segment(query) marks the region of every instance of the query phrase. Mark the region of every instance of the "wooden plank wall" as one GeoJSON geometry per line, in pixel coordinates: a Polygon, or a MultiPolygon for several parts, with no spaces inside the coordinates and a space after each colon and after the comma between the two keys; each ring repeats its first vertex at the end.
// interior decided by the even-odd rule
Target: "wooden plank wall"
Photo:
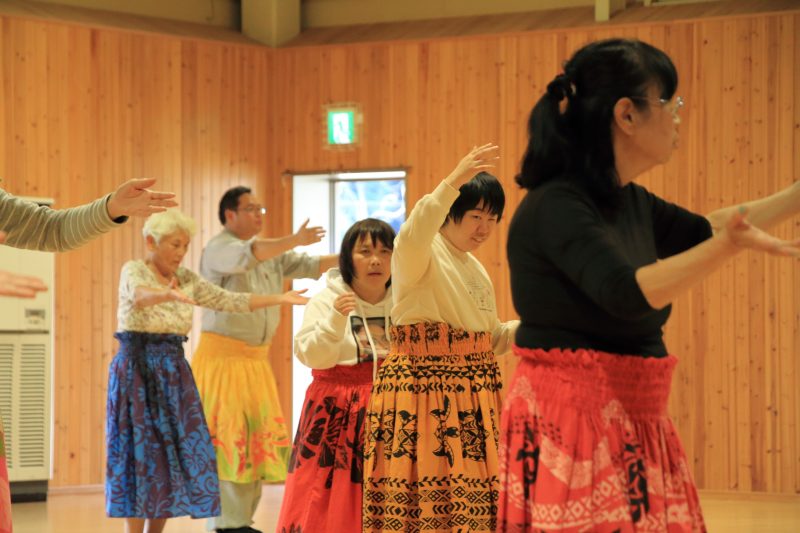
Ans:
{"type": "MultiPolygon", "coordinates": [[[[53,197],[57,207],[73,206],[96,198],[130,177],[158,176],[160,188],[178,192],[185,211],[197,220],[200,226],[185,263],[196,268],[202,244],[221,228],[216,215],[219,196],[229,187],[241,183],[258,187],[267,173],[271,150],[268,140],[269,77],[271,56],[261,47],[222,44],[42,22],[0,18],[0,176],[4,177],[3,187],[16,194],[53,197]]],[[[142,221],[136,220],[79,250],[56,256],[56,309],[53,486],[102,483],[104,472],[104,442],[107,369],[116,348],[116,296],[120,268],[127,259],[143,257],[142,221]]]]}
{"type": "MultiPolygon", "coordinates": [[[[409,206],[438,182],[473,143],[496,141],[503,149],[498,174],[507,186],[509,216],[522,195],[512,182],[525,141],[525,125],[530,107],[573,49],[592,39],[618,35],[642,38],[670,52],[681,73],[680,93],[686,98],[680,148],[671,162],[641,181],[658,193],[702,213],[786,186],[800,170],[800,13],[791,13],[483,37],[267,50],[262,48],[7,18],[0,19],[0,173],[13,193],[55,197],[59,206],[74,205],[97,196],[131,175],[153,175],[181,194],[185,209],[201,223],[186,265],[196,267],[202,243],[217,231],[216,202],[221,192],[235,183],[253,184],[269,210],[268,234],[290,231],[291,184],[282,172],[409,166],[409,206]],[[363,144],[352,152],[329,152],[321,147],[321,105],[337,101],[359,101],[366,117],[363,144]]],[[[681,357],[670,406],[701,487],[708,489],[800,493],[800,317],[800,267],[794,262],[744,254],[677,302],[667,334],[670,348],[681,357]]],[[[121,262],[143,254],[138,221],[80,250],[59,256],[57,263],[55,486],[102,483],[106,370],[114,348],[116,282],[121,262]]],[[[501,317],[513,318],[504,250],[508,216],[495,237],[477,253],[494,279],[501,317]]],[[[289,405],[291,367],[288,319],[284,321],[272,355],[285,406],[289,405]]],[[[777,229],[781,236],[800,238],[796,220],[777,229]]],[[[502,360],[506,376],[513,372],[514,359],[502,360]]]]}

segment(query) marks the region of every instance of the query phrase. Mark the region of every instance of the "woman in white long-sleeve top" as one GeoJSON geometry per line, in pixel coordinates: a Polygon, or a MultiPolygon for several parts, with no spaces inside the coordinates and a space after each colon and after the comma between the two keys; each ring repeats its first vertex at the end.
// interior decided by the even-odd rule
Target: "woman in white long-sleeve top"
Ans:
{"type": "Polygon", "coordinates": [[[433,192],[418,201],[397,235],[392,263],[394,301],[390,352],[378,373],[368,409],[364,471],[364,531],[494,531],[498,482],[497,441],[499,426],[500,375],[494,354],[508,352],[517,321],[503,323],[498,319],[493,284],[481,263],[471,253],[489,239],[502,215],[506,199],[498,179],[483,171],[493,166],[497,146],[487,145],[471,150],[433,192]]]}
{"type": "Polygon", "coordinates": [[[340,267],[329,270],[326,275],[327,287],[311,299],[305,310],[302,328],[295,336],[294,351],[299,360],[313,370],[313,381],[307,391],[302,414],[292,451],[284,496],[277,531],[326,531],[344,533],[361,531],[364,429],[364,421],[375,369],[388,352],[389,316],[392,302],[390,268],[395,231],[385,222],[369,218],[356,223],[345,233],[340,252],[340,267]]]}

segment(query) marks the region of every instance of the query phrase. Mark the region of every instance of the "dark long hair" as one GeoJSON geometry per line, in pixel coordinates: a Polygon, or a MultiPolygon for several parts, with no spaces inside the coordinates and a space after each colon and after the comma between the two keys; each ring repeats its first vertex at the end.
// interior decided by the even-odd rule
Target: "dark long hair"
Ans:
{"type": "Polygon", "coordinates": [[[537,102],[531,112],[528,123],[529,140],[516,181],[523,188],[532,189],[554,179],[569,179],[578,182],[602,209],[612,211],[619,203],[620,182],[616,170],[612,144],[612,124],[614,107],[620,98],[630,97],[638,108],[643,109],[647,106],[647,90],[652,85],[659,89],[661,98],[669,100],[673,96],[678,84],[677,72],[670,58],[662,51],[642,41],[626,39],[609,39],[591,43],[578,50],[564,65],[564,72],[558,75],[548,86],[547,91],[537,102]],[[566,97],[566,106],[561,110],[566,97]]]}
{"type": "MultiPolygon", "coordinates": [[[[353,251],[357,243],[363,238],[369,235],[376,246],[379,242],[389,249],[393,249],[395,234],[394,230],[387,222],[374,218],[366,218],[355,223],[348,229],[343,238],[340,249],[339,260],[339,264],[340,272],[344,281],[347,285],[352,286],[353,279],[355,278],[355,269],[353,261],[353,251]]],[[[386,284],[387,289],[391,284],[391,276],[386,284]]]]}

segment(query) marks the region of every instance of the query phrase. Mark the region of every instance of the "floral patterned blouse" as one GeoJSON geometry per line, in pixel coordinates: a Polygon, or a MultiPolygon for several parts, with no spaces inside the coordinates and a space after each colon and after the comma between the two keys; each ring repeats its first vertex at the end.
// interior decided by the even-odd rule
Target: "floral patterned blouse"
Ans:
{"type": "MultiPolygon", "coordinates": [[[[184,335],[191,330],[194,306],[186,303],[174,301],[166,302],[146,307],[138,307],[134,305],[136,287],[159,288],[165,287],[146,264],[143,260],[133,260],[124,264],[120,275],[118,317],[118,330],[154,333],[170,333],[184,335]]],[[[232,312],[250,312],[250,295],[246,293],[236,293],[225,290],[199,276],[186,268],[179,267],[175,274],[182,292],[196,301],[198,305],[219,311],[232,312]]]]}

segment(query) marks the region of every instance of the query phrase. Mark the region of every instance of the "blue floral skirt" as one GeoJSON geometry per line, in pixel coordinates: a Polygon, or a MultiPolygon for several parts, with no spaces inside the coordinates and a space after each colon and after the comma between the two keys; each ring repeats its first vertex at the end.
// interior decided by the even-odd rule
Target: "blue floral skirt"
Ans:
{"type": "Polygon", "coordinates": [[[195,518],[212,517],[220,514],[219,484],[215,454],[192,372],[184,356],[182,343],[187,337],[171,334],[154,334],[124,331],[115,335],[120,342],[120,349],[110,365],[108,392],[106,433],[107,442],[106,511],[109,517],[166,518],[189,515],[195,518]]]}

